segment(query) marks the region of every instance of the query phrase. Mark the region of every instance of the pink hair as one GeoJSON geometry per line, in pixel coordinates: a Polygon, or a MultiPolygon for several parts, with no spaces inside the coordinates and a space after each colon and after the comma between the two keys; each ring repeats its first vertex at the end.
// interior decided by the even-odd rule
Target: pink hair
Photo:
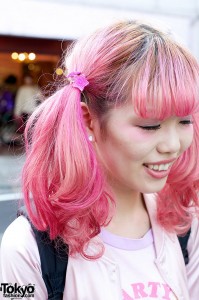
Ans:
{"type": "Polygon", "coordinates": [[[35,113],[29,119],[26,129],[26,140],[31,139],[30,146],[27,142],[27,156],[23,171],[23,190],[26,204],[32,223],[41,231],[49,229],[51,239],[61,236],[71,247],[71,252],[83,252],[83,248],[86,242],[93,236],[97,235],[100,231],[100,226],[107,225],[108,215],[108,204],[106,194],[104,190],[104,180],[100,169],[97,164],[96,158],[88,138],[82,119],[80,103],[80,92],[68,84],[64,89],[60,90],[43,103],[35,113]],[[30,200],[32,195],[34,203],[30,200]]]}
{"type": "Polygon", "coordinates": [[[134,109],[141,117],[145,118],[153,116],[162,119],[172,115],[183,116],[193,114],[195,133],[193,142],[190,147],[178,160],[173,167],[166,186],[158,195],[158,221],[168,230],[184,231],[190,225],[191,219],[188,209],[191,205],[199,207],[197,194],[199,179],[199,165],[198,152],[199,134],[198,119],[194,116],[198,106],[199,68],[195,59],[183,48],[176,43],[169,35],[147,25],[136,22],[122,22],[98,31],[89,37],[76,42],[69,51],[66,57],[66,67],[69,72],[80,71],[85,74],[89,84],[81,96],[79,90],[67,85],[58,91],[43,103],[33,114],[27,123],[26,134],[27,157],[23,172],[23,188],[26,206],[33,224],[40,230],[49,230],[51,238],[61,237],[69,246],[71,254],[78,252],[85,256],[84,248],[91,238],[100,232],[100,227],[108,224],[113,213],[113,200],[107,193],[103,172],[100,168],[91,144],[88,140],[87,134],[82,118],[80,101],[86,101],[91,111],[102,122],[102,134],[106,127],[107,112],[116,105],[123,105],[132,98],[134,109]]]}

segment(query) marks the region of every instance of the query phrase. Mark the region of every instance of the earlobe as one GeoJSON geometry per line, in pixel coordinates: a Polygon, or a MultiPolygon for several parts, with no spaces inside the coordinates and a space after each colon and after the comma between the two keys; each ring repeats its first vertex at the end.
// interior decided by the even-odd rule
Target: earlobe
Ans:
{"type": "Polygon", "coordinates": [[[88,138],[90,142],[93,142],[93,136],[91,135],[90,134],[88,138]]]}
{"type": "Polygon", "coordinates": [[[86,103],[82,102],[81,103],[82,116],[83,118],[84,124],[86,128],[88,133],[89,139],[90,141],[90,136],[92,136],[92,141],[94,140],[93,125],[93,118],[88,107],[86,103]]]}

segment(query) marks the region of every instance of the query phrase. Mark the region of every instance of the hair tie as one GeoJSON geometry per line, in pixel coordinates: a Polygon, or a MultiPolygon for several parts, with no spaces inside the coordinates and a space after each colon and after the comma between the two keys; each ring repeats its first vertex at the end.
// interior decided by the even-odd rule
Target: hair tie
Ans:
{"type": "Polygon", "coordinates": [[[80,72],[72,72],[67,75],[67,79],[68,77],[71,85],[72,84],[73,87],[77,88],[82,92],[84,90],[85,86],[87,86],[89,84],[88,80],[87,80],[85,75],[80,72]]]}

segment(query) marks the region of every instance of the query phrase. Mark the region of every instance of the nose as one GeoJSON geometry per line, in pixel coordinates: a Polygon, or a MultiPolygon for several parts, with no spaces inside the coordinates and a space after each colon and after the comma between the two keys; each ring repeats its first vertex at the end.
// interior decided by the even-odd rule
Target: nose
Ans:
{"type": "Polygon", "coordinates": [[[165,130],[164,134],[161,135],[161,138],[157,146],[157,151],[161,153],[176,153],[180,152],[181,146],[181,141],[180,136],[177,129],[176,128],[172,128],[168,129],[167,127],[167,130],[165,130]]]}

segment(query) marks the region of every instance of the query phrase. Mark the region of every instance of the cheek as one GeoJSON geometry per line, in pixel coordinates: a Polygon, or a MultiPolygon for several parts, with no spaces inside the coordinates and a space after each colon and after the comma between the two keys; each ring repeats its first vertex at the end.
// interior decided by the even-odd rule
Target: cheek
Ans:
{"type": "Polygon", "coordinates": [[[132,129],[128,136],[129,143],[131,146],[132,154],[139,158],[139,156],[142,157],[150,152],[155,146],[157,142],[152,132],[150,133],[146,131],[137,128],[133,128],[135,129],[132,129]]]}
{"type": "Polygon", "coordinates": [[[136,129],[134,131],[131,127],[131,130],[125,132],[125,134],[121,133],[121,137],[117,136],[117,138],[116,139],[112,138],[111,140],[111,144],[114,150],[114,152],[113,156],[117,155],[124,159],[129,160],[133,162],[141,160],[143,160],[148,153],[152,149],[154,148],[154,140],[149,137],[146,133],[136,129]]]}
{"type": "Polygon", "coordinates": [[[194,134],[194,130],[192,126],[191,126],[187,128],[183,131],[182,140],[182,151],[184,151],[191,146],[191,145],[193,141],[194,134]]]}
{"type": "Polygon", "coordinates": [[[149,132],[146,131],[139,128],[133,128],[130,133],[131,134],[129,134],[134,142],[140,143],[144,144],[143,143],[150,141],[151,137],[149,133],[149,132]]]}

